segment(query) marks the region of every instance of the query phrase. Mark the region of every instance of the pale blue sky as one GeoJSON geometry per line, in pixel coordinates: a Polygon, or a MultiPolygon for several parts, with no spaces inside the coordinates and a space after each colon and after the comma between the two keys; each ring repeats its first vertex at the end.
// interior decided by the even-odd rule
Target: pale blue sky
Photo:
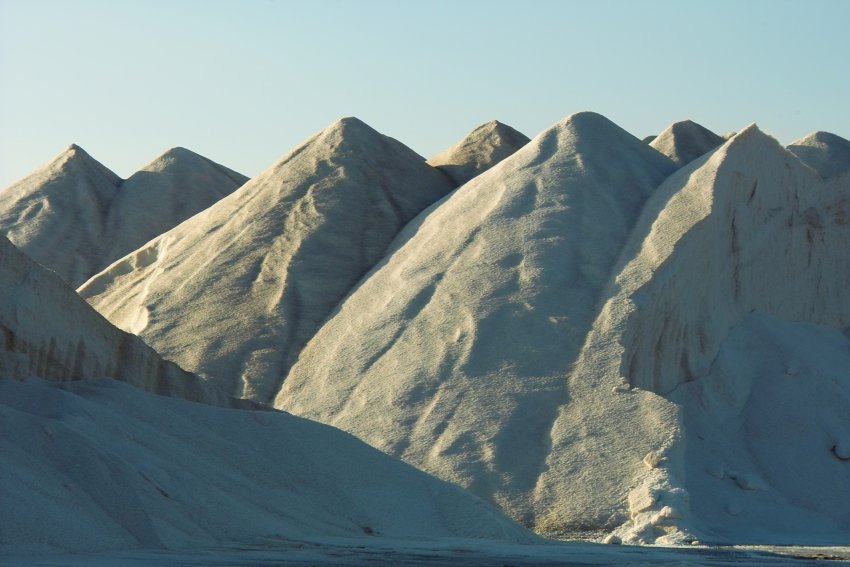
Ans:
{"type": "Polygon", "coordinates": [[[0,187],[4,187],[43,164],[73,141],[124,178],[171,146],[185,146],[251,177],[340,116],[354,115],[426,156],[446,148],[482,122],[496,118],[532,136],[568,115],[585,109],[600,112],[639,137],[660,131],[671,122],[690,118],[721,134],[755,122],[785,144],[814,130],[826,130],[850,139],[850,0],[576,1],[467,1],[105,0],[0,0],[0,187]]]}

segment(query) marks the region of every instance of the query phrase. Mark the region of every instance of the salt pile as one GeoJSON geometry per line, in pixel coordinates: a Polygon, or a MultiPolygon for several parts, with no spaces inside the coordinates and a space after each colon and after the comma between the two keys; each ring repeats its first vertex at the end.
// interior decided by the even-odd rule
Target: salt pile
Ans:
{"type": "MultiPolygon", "coordinates": [[[[95,307],[126,330],[137,332],[168,358],[209,377],[232,395],[249,397],[347,430],[370,444],[493,502],[522,523],[548,535],[606,535],[609,542],[676,544],[693,542],[728,543],[842,544],[850,527],[848,349],[850,246],[850,180],[841,140],[815,134],[785,149],[753,125],[725,140],[689,121],[675,124],[647,145],[596,113],[579,113],[562,121],[452,192],[453,183],[409,149],[350,118],[326,129],[234,194],[125,257],[79,288],[95,307]]],[[[482,143],[458,155],[485,155],[482,143]]]]}
{"type": "Polygon", "coordinates": [[[207,547],[233,543],[270,544],[283,538],[326,537],[470,537],[532,543],[536,538],[475,497],[386,456],[338,430],[279,412],[227,409],[148,394],[123,382],[155,392],[231,407],[246,406],[219,394],[173,364],[164,361],[140,340],[111,326],[52,273],[33,262],[0,235],[0,327],[4,337],[0,354],[0,502],[0,550],[4,553],[70,552],[114,549],[207,547]]]}
{"type": "MultiPolygon", "coordinates": [[[[514,517],[533,527],[546,510],[538,506],[537,482],[549,454],[549,432],[560,405],[571,399],[563,380],[574,362],[595,315],[608,276],[648,197],[675,167],[670,160],[598,114],[582,112],[544,132],[501,164],[478,176],[407,227],[385,259],[344,302],[303,351],[276,400],[278,407],[345,429],[377,447],[496,502],[514,517]]],[[[597,491],[593,485],[585,482],[578,491],[597,491]]],[[[578,512],[564,503],[556,506],[578,512]]]]}
{"type": "Polygon", "coordinates": [[[394,139],[382,135],[355,118],[346,118],[328,127],[228,197],[110,266],[79,289],[81,295],[120,328],[138,334],[164,357],[205,376],[235,396],[266,402],[273,400],[297,354],[351,287],[381,258],[387,246],[407,221],[453,189],[448,179],[417,154],[394,139]]]}
{"type": "Polygon", "coordinates": [[[38,265],[15,247],[4,237],[0,235],[0,329],[4,335],[0,355],[0,378],[38,378],[59,382],[77,381],[94,377],[107,377],[119,379],[138,388],[161,394],[223,406],[241,405],[171,362],[164,360],[140,339],[116,328],[95,311],[54,273],[38,265]]]}
{"type": "Polygon", "coordinates": [[[210,205],[243,184],[247,178],[183,148],[171,149],[124,182],[80,147],[73,144],[43,167],[0,193],[0,232],[35,260],[57,272],[63,280],[75,287],[122,256],[141,246],[147,241],[210,205]]]}
{"type": "Polygon", "coordinates": [[[679,166],[683,166],[724,143],[725,139],[700,125],[689,120],[674,123],[649,142],[649,145],[668,156],[679,166]]]}
{"type": "Polygon", "coordinates": [[[5,553],[71,552],[113,549],[213,547],[230,544],[272,545],[286,538],[332,537],[419,538],[466,537],[530,543],[536,538],[500,514],[495,508],[453,486],[382,454],[341,431],[279,412],[230,410],[152,395],[112,380],[52,384],[37,380],[22,382],[0,378],[0,420],[4,433],[0,442],[3,458],[0,468],[0,549],[5,553]]]}
{"type": "Polygon", "coordinates": [[[530,141],[528,137],[507,125],[494,120],[481,125],[472,131],[463,139],[453,146],[428,160],[429,164],[443,171],[451,177],[455,184],[459,186],[487,170],[514,153],[530,141]]]}
{"type": "Polygon", "coordinates": [[[787,147],[805,163],[814,169],[824,178],[837,176],[850,171],[850,141],[834,134],[826,132],[814,132],[794,142],[787,147]]]}
{"type": "MultiPolygon", "coordinates": [[[[606,463],[635,465],[627,500],[630,520],[617,532],[626,541],[666,543],[685,540],[697,533],[704,539],[739,542],[760,540],[754,531],[729,532],[723,519],[690,504],[690,493],[704,481],[698,474],[684,474],[686,459],[682,452],[697,444],[699,434],[680,424],[697,411],[678,397],[686,383],[698,383],[714,369],[722,344],[751,311],[788,321],[807,321],[842,329],[850,323],[850,304],[842,290],[850,274],[850,265],[843,256],[850,234],[845,225],[847,179],[825,183],[774,140],[751,125],[712,154],[675,173],[658,189],[646,206],[609,288],[611,297],[602,308],[569,381],[594,385],[596,401],[565,405],[553,430],[549,480],[542,485],[548,493],[563,480],[557,476],[559,455],[571,455],[576,443],[575,427],[587,418],[587,407],[605,408],[598,417],[607,426],[598,439],[616,439],[635,434],[654,440],[655,449],[642,457],[647,469],[639,473],[640,452],[623,445],[606,463]],[[636,422],[621,419],[630,399],[640,396],[657,406],[636,432],[636,422]],[[613,405],[602,398],[608,387],[617,400],[613,405]],[[664,396],[654,400],[650,391],[664,396]]],[[[800,501],[789,500],[782,484],[772,485],[756,480],[796,530],[773,536],[788,543],[826,534],[802,518],[800,501]]],[[[745,455],[733,455],[722,466],[749,475],[755,468],[745,455]]],[[[787,441],[779,431],[762,439],[771,451],[782,451],[787,441]]],[[[819,525],[838,521],[847,511],[840,506],[827,512],[819,525]]],[[[790,466],[774,474],[799,475],[798,467],[790,466]]],[[[731,434],[723,441],[731,446],[742,441],[731,434]]],[[[710,427],[721,429],[722,415],[710,427]]],[[[718,454],[716,446],[702,458],[718,454]]],[[[812,387],[810,396],[821,395],[812,387]]],[[[790,397],[782,403],[798,403],[790,397]]]]}
{"type": "Polygon", "coordinates": [[[278,406],[348,430],[379,448],[496,502],[513,517],[543,533],[567,535],[611,530],[610,540],[637,543],[735,542],[840,543],[847,531],[846,484],[846,429],[840,416],[850,411],[842,346],[830,347],[831,372],[805,358],[791,365],[801,374],[799,383],[774,391],[775,404],[787,404],[789,419],[808,420],[786,452],[788,429],[764,427],[766,406],[740,402],[732,413],[702,411],[707,396],[722,396],[731,380],[744,393],[765,384],[746,369],[717,368],[716,361],[752,312],[777,322],[751,331],[775,343],[768,358],[781,360],[783,326],[797,320],[832,328],[810,334],[829,336],[850,326],[846,282],[850,280],[847,175],[824,181],[754,125],[661,182],[675,166],[600,116],[579,114],[558,125],[412,222],[376,269],[351,294],[305,348],[276,401],[278,406]],[[791,488],[791,481],[816,469],[828,488],[791,488]],[[813,461],[795,463],[792,451],[808,443],[813,461]],[[745,451],[757,426],[763,447],[745,451]],[[828,398],[826,417],[806,413],[828,398]],[[716,496],[728,509],[702,506],[716,496]],[[769,528],[745,526],[770,517],[769,528]],[[841,497],[824,506],[829,489],[841,497]]]}

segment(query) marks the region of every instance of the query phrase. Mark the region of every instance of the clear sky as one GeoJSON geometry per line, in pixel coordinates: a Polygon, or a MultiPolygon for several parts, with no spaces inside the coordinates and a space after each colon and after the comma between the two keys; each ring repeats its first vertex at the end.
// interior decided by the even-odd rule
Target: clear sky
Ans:
{"type": "Polygon", "coordinates": [[[674,121],[690,118],[721,134],[754,122],[786,144],[814,130],[826,130],[850,139],[850,0],[657,0],[651,1],[333,0],[0,0],[0,188],[13,183],[74,142],[124,178],[172,146],[184,146],[252,177],[338,117],[354,115],[426,156],[438,153],[481,123],[495,118],[533,136],[568,115],[585,109],[600,112],[639,137],[660,131],[674,121]]]}

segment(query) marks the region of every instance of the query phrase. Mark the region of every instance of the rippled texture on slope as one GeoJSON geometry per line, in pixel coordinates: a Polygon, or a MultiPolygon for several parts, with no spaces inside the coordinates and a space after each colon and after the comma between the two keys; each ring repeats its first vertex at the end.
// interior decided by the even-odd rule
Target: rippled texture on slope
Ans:
{"type": "Polygon", "coordinates": [[[814,132],[790,144],[787,148],[796,155],[805,163],[814,169],[824,178],[835,177],[850,172],[850,141],[834,134],[826,132],[814,132]]]}
{"type": "Polygon", "coordinates": [[[429,164],[443,171],[450,176],[458,187],[487,170],[514,153],[530,141],[528,137],[507,125],[494,120],[477,127],[458,143],[428,160],[429,164]]]}
{"type": "Polygon", "coordinates": [[[646,198],[674,168],[672,162],[600,115],[581,113],[566,119],[484,174],[478,176],[408,226],[383,262],[364,280],[309,343],[289,375],[276,402],[277,406],[348,430],[377,447],[496,502],[516,518],[532,526],[537,520],[533,491],[549,450],[548,434],[559,405],[571,397],[563,382],[593,320],[603,287],[646,198]]]}
{"type": "MultiPolygon", "coordinates": [[[[609,298],[597,319],[569,380],[575,384],[608,384],[622,401],[654,391],[670,399],[668,410],[657,412],[658,427],[645,429],[645,434],[658,437],[654,451],[644,454],[625,446],[615,454],[615,462],[647,465],[632,478],[628,498],[629,520],[618,533],[631,542],[681,542],[692,529],[728,534],[712,515],[688,504],[693,476],[685,473],[688,430],[679,421],[690,419],[690,407],[677,403],[676,393],[690,382],[710,376],[721,346],[733,330],[752,310],[788,321],[808,321],[844,330],[850,322],[850,299],[846,293],[850,270],[845,251],[850,247],[848,178],[823,181],[774,140],[751,125],[716,151],[672,175],[650,199],[610,283],[609,298]]],[[[576,429],[587,421],[587,404],[565,404],[552,431],[553,449],[540,486],[542,494],[553,495],[563,481],[564,459],[575,454],[576,429]]],[[[596,388],[597,407],[605,408],[599,417],[609,430],[598,436],[600,450],[614,440],[634,433],[634,424],[601,399],[606,388],[596,388]]],[[[797,505],[787,500],[785,515],[798,518],[797,505]]],[[[797,532],[804,536],[810,528],[804,520],[796,523],[797,532]]],[[[768,451],[781,451],[782,439],[774,438],[768,451]]],[[[847,514],[846,508],[836,507],[836,514],[847,514]]],[[[794,405],[793,395],[781,402],[794,405]]],[[[714,426],[721,428],[722,415],[714,426]]]]}
{"type": "Polygon", "coordinates": [[[183,148],[173,148],[124,182],[76,145],[72,145],[44,167],[0,193],[0,232],[39,263],[53,270],[65,281],[75,288],[122,256],[230,193],[246,181],[245,177],[183,148]]]}
{"type": "Polygon", "coordinates": [[[674,123],[656,137],[649,141],[649,145],[672,159],[680,167],[685,165],[716,148],[725,142],[724,138],[690,120],[674,123]]]}
{"type": "Polygon", "coordinates": [[[0,377],[21,380],[32,377],[61,382],[76,381],[94,378],[111,377],[152,392],[222,406],[240,405],[241,401],[233,400],[172,363],[164,360],[141,340],[114,327],[86,303],[54,273],[38,265],[15,247],[4,237],[0,236],[0,330],[2,337],[0,356],[0,377]]]}
{"type": "Polygon", "coordinates": [[[109,267],[78,290],[96,308],[119,327],[138,334],[165,357],[206,376],[236,396],[264,402],[273,400],[299,351],[352,286],[378,261],[397,232],[417,213],[452,190],[449,180],[406,146],[377,132],[357,119],[347,117],[321,132],[231,195],[109,267]]]}

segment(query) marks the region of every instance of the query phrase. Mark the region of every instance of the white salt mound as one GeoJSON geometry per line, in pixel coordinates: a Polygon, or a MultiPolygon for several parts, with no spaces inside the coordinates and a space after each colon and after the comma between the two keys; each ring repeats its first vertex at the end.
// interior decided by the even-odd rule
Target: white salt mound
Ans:
{"type": "Polygon", "coordinates": [[[137,334],[166,358],[208,378],[235,396],[265,402],[273,400],[298,352],[348,291],[382,256],[388,244],[409,219],[453,189],[449,180],[402,143],[382,135],[355,118],[346,118],[325,129],[228,197],[118,261],[78,289],[81,295],[118,327],[137,334]]]}
{"type": "Polygon", "coordinates": [[[429,159],[428,163],[449,175],[458,187],[487,170],[514,153],[530,141],[528,137],[507,125],[494,120],[481,125],[452,147],[429,159]]]}
{"type": "Polygon", "coordinates": [[[850,440],[850,424],[847,419],[850,402],[850,342],[840,331],[808,323],[790,323],[755,312],[749,315],[726,336],[709,374],[678,389],[671,396],[683,408],[685,438],[684,467],[691,509],[706,527],[702,540],[815,545],[846,544],[850,521],[846,503],[850,502],[850,464],[837,450],[850,440]],[[798,369],[789,375],[789,367],[798,369]]]}
{"type": "Polygon", "coordinates": [[[328,536],[373,538],[408,537],[424,538],[467,537],[529,543],[537,539],[481,500],[384,455],[348,435],[328,427],[282,413],[224,409],[151,395],[112,380],[52,384],[37,380],[22,382],[0,378],[0,502],[0,553],[76,552],[114,549],[215,547],[240,543],[272,545],[281,540],[328,536]]]}
{"type": "Polygon", "coordinates": [[[845,251],[850,248],[850,229],[844,220],[850,209],[847,193],[848,178],[823,181],[770,137],[751,125],[709,156],[669,178],[650,200],[628,246],[630,251],[612,285],[612,298],[602,310],[595,333],[605,344],[620,343],[616,364],[602,371],[621,372],[632,385],[665,394],[681,383],[705,376],[726,334],[752,309],[790,321],[808,321],[842,329],[850,325],[850,296],[843,292],[850,277],[850,266],[845,251]]]}
{"type": "Polygon", "coordinates": [[[0,192],[0,234],[4,234],[17,246],[40,263],[57,272],[63,280],[75,287],[122,256],[215,202],[244,183],[248,178],[182,148],[173,148],[124,182],[78,146],[71,145],[51,162],[24,179],[0,192]]]}
{"type": "Polygon", "coordinates": [[[276,406],[347,429],[375,446],[495,502],[515,518],[543,533],[564,535],[612,530],[612,542],[680,544],[697,540],[732,543],[840,543],[850,515],[846,497],[847,437],[846,350],[837,333],[850,326],[850,274],[849,175],[825,180],[753,125],[663,180],[674,167],[667,159],[596,114],[582,113],[561,123],[411,222],[382,261],[347,298],[305,348],[276,399],[276,406]],[[767,343],[755,360],[787,364],[770,395],[774,371],[762,378],[759,369],[719,366],[725,347],[732,359],[751,366],[741,333],[767,343]],[[804,343],[824,338],[823,351],[811,348],[812,356],[834,361],[813,371],[802,346],[793,357],[783,344],[787,332],[804,343]],[[823,487],[790,486],[821,465],[823,487]],[[812,463],[780,463],[808,444],[812,463]],[[832,328],[785,330],[788,320],[832,328]],[[727,412],[699,408],[723,406],[724,395],[738,404],[727,412]],[[824,417],[808,416],[823,401],[824,417]],[[768,415],[770,407],[782,407],[775,418],[768,415]],[[839,496],[826,506],[830,489],[839,496]],[[750,399],[763,394],[770,404],[750,399]],[[795,422],[810,420],[795,433],[795,422]]]}
{"type": "Polygon", "coordinates": [[[814,169],[824,178],[834,177],[850,171],[850,141],[834,134],[826,132],[814,132],[790,144],[787,148],[796,155],[805,163],[814,169]]]}
{"type": "Polygon", "coordinates": [[[721,145],[725,139],[700,125],[689,120],[674,123],[649,142],[650,146],[671,158],[675,163],[681,167],[721,145]]]}
{"type": "MultiPolygon", "coordinates": [[[[617,532],[624,542],[680,543],[699,533],[702,541],[797,543],[837,532],[823,531],[823,525],[846,525],[848,500],[836,500],[830,509],[820,508],[821,520],[809,522],[811,508],[786,483],[770,480],[786,474],[773,462],[770,469],[755,465],[751,454],[721,450],[720,445],[738,446],[745,442],[740,430],[727,427],[727,414],[707,412],[695,418],[693,403],[683,401],[681,392],[698,387],[713,392],[706,378],[717,373],[721,347],[752,312],[786,321],[808,321],[841,330],[850,325],[850,300],[845,292],[850,266],[845,252],[850,246],[848,177],[823,181],[774,140],[751,125],[713,153],[694,162],[670,177],[649,200],[610,284],[611,299],[603,306],[570,380],[598,382],[614,376],[647,395],[650,390],[664,396],[675,411],[656,414],[657,426],[640,432],[654,437],[666,462],[633,478],[628,499],[629,519],[617,532]],[[728,480],[747,493],[771,492],[770,501],[757,514],[781,514],[784,528],[771,531],[743,523],[726,524],[730,515],[753,519],[744,497],[728,500],[705,490],[704,477],[687,472],[698,446],[707,448],[702,458],[725,454],[724,460],[704,466],[707,475],[728,480]],[[702,430],[723,431],[712,446],[697,441],[702,430]],[[727,506],[727,515],[701,505],[715,496],[727,506]],[[691,419],[701,419],[699,428],[687,426],[691,419]],[[694,492],[703,500],[694,503],[694,492]]],[[[575,434],[586,404],[566,404],[553,432],[549,475],[558,483],[559,459],[574,454],[575,434]]],[[[634,431],[634,423],[603,404],[599,419],[611,425],[599,439],[616,438],[634,431]]],[[[794,459],[796,443],[786,449],[784,430],[764,428],[761,451],[794,459]]],[[[766,395],[753,387],[753,395],[771,396],[777,406],[793,407],[803,394],[786,388],[766,395]]],[[[765,406],[743,405],[735,419],[758,421],[765,406]]],[[[800,443],[820,444],[818,427],[800,428],[800,443]]],[[[832,417],[850,412],[846,399],[839,396],[826,412],[832,417]]],[[[801,387],[810,399],[820,399],[819,380],[811,380],[801,387]]],[[[644,457],[637,450],[617,455],[633,462],[644,457]]],[[[726,367],[719,383],[728,385],[736,374],[726,367]]],[[[791,364],[790,376],[801,372],[791,364]]]]}
{"type": "Polygon", "coordinates": [[[0,377],[22,380],[33,377],[59,382],[77,381],[92,378],[112,377],[151,392],[222,406],[246,405],[231,398],[170,362],[164,360],[141,340],[114,327],[84,301],[54,273],[37,264],[16,248],[5,237],[0,236],[0,331],[3,337],[0,346],[0,377]]]}
{"type": "MultiPolygon", "coordinates": [[[[564,380],[592,323],[607,279],[646,199],[675,167],[670,160],[598,114],[581,113],[564,120],[488,171],[481,174],[407,226],[381,264],[354,290],[305,348],[277,396],[276,406],[345,429],[379,448],[499,504],[526,525],[538,525],[550,504],[540,508],[537,484],[549,453],[549,433],[560,405],[572,399],[564,380]]],[[[604,494],[607,485],[597,490],[597,479],[583,478],[573,491],[598,495],[606,511],[617,505],[623,494],[604,494]]],[[[567,497],[555,505],[579,522],[590,512],[567,497]]],[[[559,473],[575,482],[577,471],[563,470],[559,473]]]]}

